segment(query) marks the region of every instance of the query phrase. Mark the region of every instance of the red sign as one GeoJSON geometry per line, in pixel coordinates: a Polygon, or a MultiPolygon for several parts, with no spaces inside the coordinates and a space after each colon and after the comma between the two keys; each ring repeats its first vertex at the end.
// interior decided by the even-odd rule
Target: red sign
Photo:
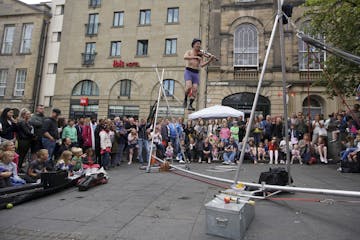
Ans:
{"type": "Polygon", "coordinates": [[[140,67],[140,66],[139,62],[129,62],[125,63],[124,61],[120,60],[114,60],[113,63],[113,67],[116,68],[132,67],[140,67]]]}
{"type": "Polygon", "coordinates": [[[80,99],[80,106],[88,106],[89,102],[89,101],[88,97],[83,97],[81,98],[80,99]]]}

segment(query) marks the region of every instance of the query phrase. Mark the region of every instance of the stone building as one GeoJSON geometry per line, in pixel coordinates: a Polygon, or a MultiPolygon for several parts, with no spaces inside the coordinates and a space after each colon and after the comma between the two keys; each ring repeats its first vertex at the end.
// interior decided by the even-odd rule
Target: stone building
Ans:
{"type": "Polygon", "coordinates": [[[184,91],[184,82],[183,78],[184,64],[183,56],[186,50],[190,49],[190,45],[193,38],[202,36],[202,22],[204,11],[201,7],[201,0],[187,1],[169,1],[165,0],[147,1],[136,0],[132,1],[120,0],[92,1],[84,0],[66,1],[64,12],[64,17],[59,58],[57,69],[55,91],[53,98],[53,105],[61,109],[65,116],[75,117],[86,116],[108,117],[121,116],[128,116],[147,117],[151,107],[157,99],[159,87],[159,79],[155,72],[156,65],[161,75],[162,69],[165,69],[163,81],[168,97],[171,110],[167,109],[164,98],[160,105],[160,116],[171,115],[183,116],[185,110],[181,107],[184,91]],[[83,107],[80,103],[81,98],[89,105],[83,107]]]}
{"type": "MultiPolygon", "coordinates": [[[[227,105],[249,113],[251,109],[258,81],[274,22],[274,17],[277,10],[277,0],[209,0],[208,49],[220,58],[219,62],[209,66],[206,84],[203,88],[206,98],[203,105],[210,106],[216,104],[227,105]]],[[[323,73],[321,64],[314,58],[318,58],[322,62],[326,58],[326,54],[311,47],[314,52],[308,62],[307,46],[296,37],[296,31],[289,25],[284,25],[285,37],[286,67],[286,75],[288,96],[288,113],[296,112],[303,112],[307,114],[310,109],[311,115],[318,113],[326,115],[342,108],[338,99],[330,100],[325,93],[324,87],[318,86],[308,86],[321,78],[323,73]],[[310,108],[307,107],[310,101],[310,108]]],[[[256,111],[263,114],[283,115],[282,82],[279,37],[278,29],[266,70],[264,81],[256,111]]],[[[292,21],[296,24],[297,28],[306,31],[307,20],[303,15],[304,9],[301,5],[304,1],[295,0],[285,2],[293,5],[292,21]]]]}
{"type": "Polygon", "coordinates": [[[57,69],[58,59],[59,55],[62,36],[63,18],[64,14],[65,0],[51,0],[51,12],[52,16],[50,20],[47,34],[46,45],[45,58],[44,56],[41,84],[39,95],[38,103],[42,105],[50,112],[52,105],[52,99],[54,95],[57,69]]]}
{"type": "Polygon", "coordinates": [[[25,107],[33,110],[34,106],[37,101],[41,82],[41,75],[44,52],[44,47],[48,23],[50,17],[49,8],[46,4],[29,5],[17,0],[2,0],[0,3],[0,92],[0,109],[7,107],[18,109],[25,107]]]}

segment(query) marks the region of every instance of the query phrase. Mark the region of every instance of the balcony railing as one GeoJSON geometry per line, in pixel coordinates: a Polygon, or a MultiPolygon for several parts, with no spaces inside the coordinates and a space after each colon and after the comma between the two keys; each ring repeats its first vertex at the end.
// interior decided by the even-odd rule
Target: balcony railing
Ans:
{"type": "Polygon", "coordinates": [[[97,8],[101,7],[101,1],[99,0],[89,0],[89,7],[92,8],[97,8]]]}
{"type": "Polygon", "coordinates": [[[94,65],[95,59],[97,53],[82,53],[82,65],[89,66],[94,65]]]}
{"type": "Polygon", "coordinates": [[[252,70],[254,71],[246,70],[235,70],[234,73],[234,80],[237,81],[257,81],[258,79],[258,71],[252,70]]]}
{"type": "Polygon", "coordinates": [[[300,72],[299,73],[299,77],[300,81],[309,81],[307,80],[313,81],[317,81],[322,79],[323,77],[323,72],[321,71],[312,71],[308,72],[306,71],[302,71],[300,72]]]}
{"type": "Polygon", "coordinates": [[[85,24],[86,31],[85,35],[88,36],[96,36],[98,33],[99,28],[100,24],[101,23],[87,23],[89,24],[85,24]]]}

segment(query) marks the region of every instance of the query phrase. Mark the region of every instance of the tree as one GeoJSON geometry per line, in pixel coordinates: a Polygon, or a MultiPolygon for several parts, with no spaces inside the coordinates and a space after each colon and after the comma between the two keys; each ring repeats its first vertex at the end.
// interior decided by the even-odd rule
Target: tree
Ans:
{"type": "MultiPolygon", "coordinates": [[[[314,35],[318,33],[322,34],[325,38],[327,44],[355,55],[360,56],[360,0],[307,0],[305,4],[308,9],[305,14],[305,15],[311,19],[310,31],[314,35]]],[[[327,91],[330,96],[335,96],[342,95],[348,97],[354,95],[357,87],[360,83],[360,66],[356,64],[343,59],[335,55],[327,54],[327,58],[325,64],[327,73],[329,73],[331,80],[325,78],[319,82],[327,87],[327,91]]]]}

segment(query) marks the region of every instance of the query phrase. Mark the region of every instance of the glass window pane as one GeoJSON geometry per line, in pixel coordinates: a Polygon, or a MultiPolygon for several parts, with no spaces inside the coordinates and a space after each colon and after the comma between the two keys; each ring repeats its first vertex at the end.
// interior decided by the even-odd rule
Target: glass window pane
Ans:
{"type": "Polygon", "coordinates": [[[258,42],[257,31],[256,27],[250,24],[241,24],[236,30],[234,35],[234,66],[258,66],[258,42]]]}

